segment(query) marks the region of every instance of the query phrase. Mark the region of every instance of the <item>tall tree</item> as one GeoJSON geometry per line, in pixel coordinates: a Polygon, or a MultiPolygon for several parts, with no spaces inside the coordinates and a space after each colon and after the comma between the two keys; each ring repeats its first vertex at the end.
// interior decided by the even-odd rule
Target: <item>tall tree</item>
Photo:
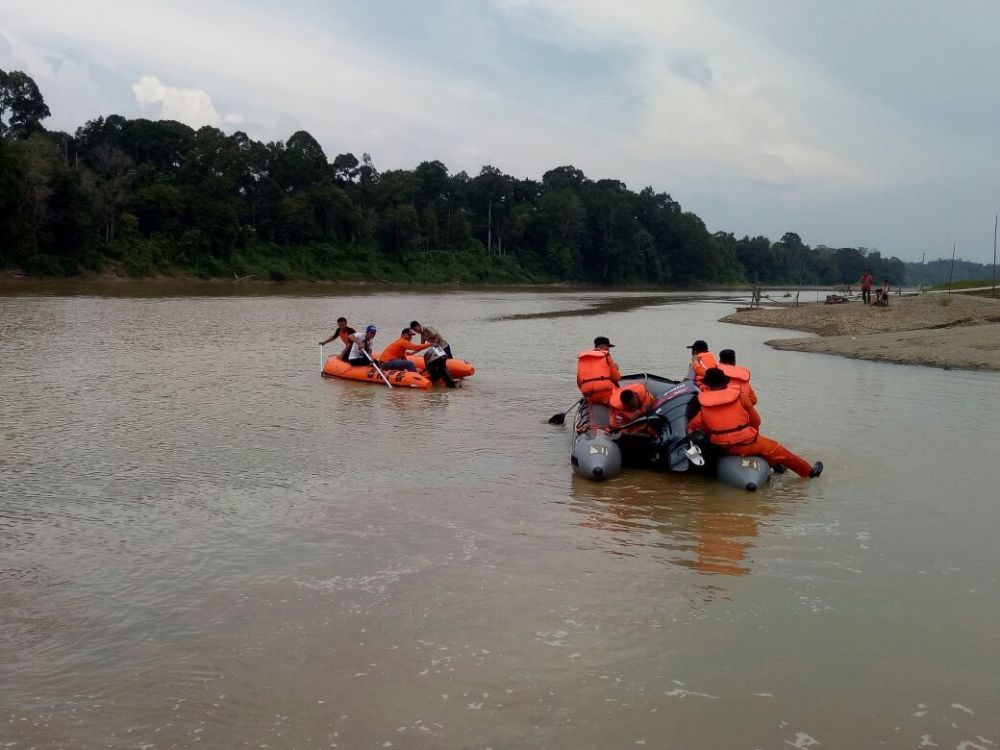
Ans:
{"type": "Polygon", "coordinates": [[[9,139],[23,138],[42,130],[41,121],[51,115],[34,80],[22,71],[6,72],[0,69],[0,137],[9,139]]]}

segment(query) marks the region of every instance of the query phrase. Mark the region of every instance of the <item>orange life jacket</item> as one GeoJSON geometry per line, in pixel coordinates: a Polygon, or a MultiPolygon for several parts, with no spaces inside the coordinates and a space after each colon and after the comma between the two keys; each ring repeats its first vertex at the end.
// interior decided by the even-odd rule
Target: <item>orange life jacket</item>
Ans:
{"type": "Polygon", "coordinates": [[[617,385],[618,372],[609,353],[598,349],[592,349],[578,353],[577,383],[581,393],[585,396],[601,391],[613,389],[617,385]]]}
{"type": "Polygon", "coordinates": [[[702,352],[697,354],[691,364],[691,369],[695,383],[701,388],[704,376],[706,370],[713,367],[718,367],[717,362],[714,356],[711,352],[702,352]]]}
{"type": "Polygon", "coordinates": [[[752,404],[756,404],[757,398],[750,384],[751,373],[749,369],[738,365],[720,364],[718,366],[730,379],[731,384],[738,385],[742,393],[750,398],[752,404]]]}
{"type": "Polygon", "coordinates": [[[707,390],[700,393],[698,399],[701,406],[702,421],[709,434],[711,443],[722,446],[738,445],[751,442],[756,439],[758,432],[751,424],[750,415],[740,402],[740,388],[734,384],[723,389],[707,390]]]}
{"type": "Polygon", "coordinates": [[[345,345],[350,345],[351,343],[349,340],[348,336],[357,332],[351,327],[347,326],[348,327],[338,328],[337,333],[342,341],[345,345]]]}
{"type": "Polygon", "coordinates": [[[650,407],[655,401],[643,384],[632,384],[615,390],[610,399],[609,404],[613,409],[624,414],[631,414],[636,413],[636,416],[650,407]],[[640,407],[634,412],[626,407],[621,398],[622,393],[627,390],[634,392],[639,399],[640,407]]]}

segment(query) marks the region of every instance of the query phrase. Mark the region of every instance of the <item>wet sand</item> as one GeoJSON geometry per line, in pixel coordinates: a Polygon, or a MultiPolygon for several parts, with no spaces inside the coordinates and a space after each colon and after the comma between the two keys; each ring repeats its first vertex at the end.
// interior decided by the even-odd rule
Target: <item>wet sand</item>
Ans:
{"type": "Polygon", "coordinates": [[[817,304],[765,308],[734,313],[723,318],[724,322],[807,331],[818,334],[819,338],[776,339],[766,343],[778,349],[833,354],[860,359],[955,369],[1000,371],[1000,300],[959,294],[924,294],[917,296],[892,298],[888,308],[869,306],[856,302],[835,305],[817,304]]]}

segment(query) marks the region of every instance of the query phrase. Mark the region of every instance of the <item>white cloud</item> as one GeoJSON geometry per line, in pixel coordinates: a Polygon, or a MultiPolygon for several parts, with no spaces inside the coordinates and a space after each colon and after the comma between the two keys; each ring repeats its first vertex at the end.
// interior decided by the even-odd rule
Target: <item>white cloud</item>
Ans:
{"type": "Polygon", "coordinates": [[[225,114],[224,121],[229,124],[239,125],[244,123],[245,119],[243,115],[237,112],[233,112],[225,114]]]}
{"type": "Polygon", "coordinates": [[[213,104],[209,95],[204,90],[179,88],[163,85],[156,76],[143,76],[131,87],[137,102],[144,109],[154,108],[159,119],[175,120],[196,128],[206,125],[217,126],[221,123],[221,119],[213,104]]]}
{"type": "Polygon", "coordinates": [[[92,77],[90,68],[62,53],[32,44],[10,31],[0,31],[0,69],[25,71],[34,79],[51,111],[51,118],[44,122],[48,129],[72,131],[94,117],[108,114],[110,108],[109,101],[92,77]]]}

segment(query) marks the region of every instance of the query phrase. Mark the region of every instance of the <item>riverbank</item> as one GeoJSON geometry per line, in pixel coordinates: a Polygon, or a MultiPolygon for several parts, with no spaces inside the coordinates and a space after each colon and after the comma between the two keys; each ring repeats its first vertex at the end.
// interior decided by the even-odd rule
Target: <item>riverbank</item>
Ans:
{"type": "Polygon", "coordinates": [[[911,297],[893,297],[888,308],[868,306],[855,302],[837,305],[813,304],[766,308],[737,312],[722,318],[723,322],[807,331],[818,334],[818,338],[775,339],[765,343],[777,349],[832,354],[866,360],[956,369],[1000,371],[1000,300],[957,294],[950,295],[925,294],[911,297]]]}

